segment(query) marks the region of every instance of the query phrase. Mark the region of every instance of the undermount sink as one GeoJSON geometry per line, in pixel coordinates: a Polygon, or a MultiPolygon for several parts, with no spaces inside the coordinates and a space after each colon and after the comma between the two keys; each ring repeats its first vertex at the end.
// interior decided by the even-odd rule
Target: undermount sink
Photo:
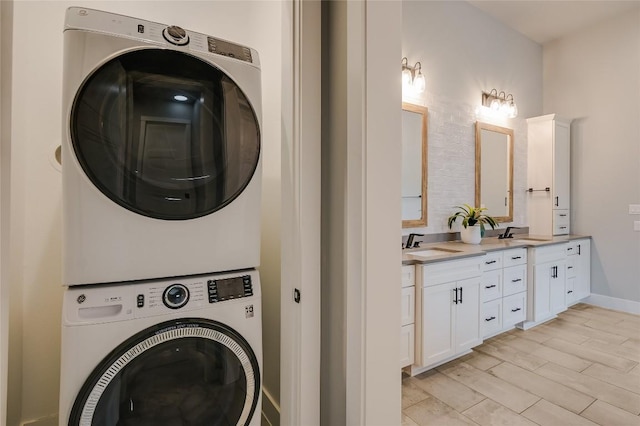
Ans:
{"type": "Polygon", "coordinates": [[[455,253],[459,253],[461,250],[457,250],[442,248],[431,248],[428,249],[417,251],[407,253],[408,256],[422,258],[426,258],[430,257],[443,255],[455,253]]]}

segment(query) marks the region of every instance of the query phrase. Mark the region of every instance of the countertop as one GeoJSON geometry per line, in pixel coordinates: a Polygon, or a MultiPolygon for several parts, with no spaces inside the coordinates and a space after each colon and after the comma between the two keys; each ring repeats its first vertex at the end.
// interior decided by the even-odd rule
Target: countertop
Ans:
{"type": "Polygon", "coordinates": [[[587,235],[566,235],[553,237],[529,235],[515,234],[512,239],[498,239],[498,237],[483,238],[480,244],[476,245],[463,243],[460,241],[455,241],[426,244],[418,248],[407,249],[403,249],[402,264],[404,265],[423,264],[475,256],[480,256],[492,251],[523,247],[535,247],[563,243],[579,239],[592,238],[587,235]],[[430,250],[431,252],[428,257],[415,257],[410,254],[426,250],[430,250]]]}

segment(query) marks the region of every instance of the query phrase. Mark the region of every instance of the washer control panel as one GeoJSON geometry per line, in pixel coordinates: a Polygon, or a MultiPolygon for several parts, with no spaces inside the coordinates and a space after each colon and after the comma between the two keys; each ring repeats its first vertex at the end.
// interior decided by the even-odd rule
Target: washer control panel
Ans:
{"type": "Polygon", "coordinates": [[[209,303],[213,303],[233,299],[252,296],[253,292],[251,277],[250,275],[244,275],[240,277],[236,277],[220,279],[213,279],[207,281],[209,303]]]}
{"type": "Polygon", "coordinates": [[[121,321],[133,318],[140,318],[177,313],[195,312],[216,304],[223,306],[235,306],[244,310],[246,306],[253,306],[256,300],[242,299],[261,297],[259,273],[255,270],[240,271],[185,277],[112,284],[79,286],[69,287],[65,292],[63,305],[64,315],[64,324],[75,325],[121,321]]]}

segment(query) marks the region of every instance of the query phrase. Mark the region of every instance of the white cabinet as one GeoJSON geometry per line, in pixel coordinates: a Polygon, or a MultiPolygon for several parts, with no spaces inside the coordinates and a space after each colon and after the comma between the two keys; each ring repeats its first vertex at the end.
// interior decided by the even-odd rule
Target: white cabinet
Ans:
{"type": "Polygon", "coordinates": [[[590,295],[590,239],[580,239],[569,242],[566,249],[567,258],[566,281],[566,304],[569,306],[574,304],[590,295]]]}
{"type": "Polygon", "coordinates": [[[412,265],[403,265],[401,275],[401,329],[400,364],[401,368],[413,364],[414,360],[415,346],[415,267],[412,265]]]}
{"type": "Polygon", "coordinates": [[[570,121],[562,119],[554,114],[528,119],[528,176],[529,198],[528,202],[529,232],[536,235],[565,235],[570,233],[570,121]]]}
{"type": "Polygon", "coordinates": [[[516,324],[525,320],[526,316],[527,284],[527,248],[516,248],[487,253],[483,261],[483,272],[481,280],[482,307],[481,312],[481,321],[482,333],[485,338],[490,337],[511,328],[516,324]]]}
{"type": "Polygon", "coordinates": [[[477,256],[469,258],[419,265],[417,269],[417,287],[420,293],[417,306],[416,337],[416,370],[423,370],[461,354],[482,343],[480,320],[480,311],[481,297],[480,286],[482,270],[481,261],[484,257],[477,256]]]}
{"type": "Polygon", "coordinates": [[[522,327],[526,329],[552,318],[558,313],[567,309],[565,297],[566,291],[566,253],[567,243],[561,243],[552,245],[539,247],[532,247],[528,249],[529,262],[528,269],[528,284],[527,321],[522,327]]]}

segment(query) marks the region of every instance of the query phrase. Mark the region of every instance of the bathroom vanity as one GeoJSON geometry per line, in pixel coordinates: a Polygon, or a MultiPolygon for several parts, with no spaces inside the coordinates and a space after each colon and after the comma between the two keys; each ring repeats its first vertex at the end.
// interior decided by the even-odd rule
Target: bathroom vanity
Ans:
{"type": "Polygon", "coordinates": [[[559,313],[590,295],[590,237],[572,235],[541,238],[517,235],[515,239],[501,240],[494,238],[484,239],[481,245],[470,245],[454,242],[428,244],[420,249],[403,252],[402,285],[401,366],[412,375],[421,373],[465,354],[488,338],[517,327],[527,329],[552,319],[559,313]]]}

